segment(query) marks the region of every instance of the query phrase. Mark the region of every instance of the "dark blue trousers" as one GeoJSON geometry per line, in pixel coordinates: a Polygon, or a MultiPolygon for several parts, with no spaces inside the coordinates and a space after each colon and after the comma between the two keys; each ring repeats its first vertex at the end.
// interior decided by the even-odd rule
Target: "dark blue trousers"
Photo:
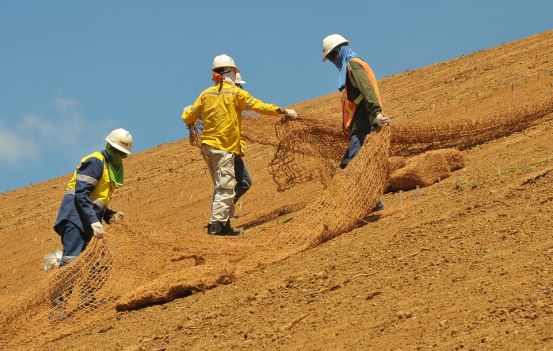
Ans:
{"type": "Polygon", "coordinates": [[[60,267],[66,265],[76,258],[83,252],[90,241],[92,237],[92,232],[90,231],[83,232],[75,225],[71,221],[65,220],[60,225],[61,239],[63,246],[63,250],[62,259],[60,263],[60,267]]]}
{"type": "Polygon", "coordinates": [[[346,151],[340,164],[340,168],[342,169],[346,168],[349,163],[359,152],[361,148],[364,143],[366,136],[372,131],[368,131],[364,130],[366,131],[361,131],[351,135],[350,137],[348,149],[346,151]]]}
{"type": "Polygon", "coordinates": [[[243,159],[239,156],[235,156],[234,159],[235,176],[236,180],[234,202],[236,203],[240,197],[244,195],[248,191],[252,184],[252,180],[246,167],[243,159]]]}

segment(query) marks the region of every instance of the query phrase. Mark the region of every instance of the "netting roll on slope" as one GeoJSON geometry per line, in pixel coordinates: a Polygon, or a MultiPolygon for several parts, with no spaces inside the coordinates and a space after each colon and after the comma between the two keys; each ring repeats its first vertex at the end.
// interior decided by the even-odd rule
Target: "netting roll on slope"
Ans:
{"type": "Polygon", "coordinates": [[[240,245],[243,255],[238,261],[223,258],[189,270],[176,273],[170,273],[160,276],[119,299],[116,305],[118,310],[128,310],[172,300],[177,295],[182,295],[187,291],[193,291],[218,286],[227,269],[236,278],[267,265],[277,262],[299,252],[316,246],[323,242],[349,231],[366,222],[364,218],[371,213],[377,201],[387,188],[390,133],[389,127],[377,132],[371,133],[367,138],[357,157],[343,170],[338,171],[321,194],[304,208],[294,213],[293,218],[278,226],[278,230],[271,231],[270,236],[246,235],[235,238],[235,244],[240,245]]]}
{"type": "MultiPolygon", "coordinates": [[[[553,112],[553,100],[547,100],[541,103],[534,103],[498,113],[478,117],[474,119],[460,119],[438,123],[427,123],[423,124],[410,122],[392,123],[389,128],[391,135],[389,156],[413,156],[432,150],[455,148],[462,150],[523,130],[538,121],[549,118],[553,112]]],[[[349,143],[339,129],[324,128],[309,122],[308,118],[291,121],[281,121],[275,126],[279,142],[274,157],[271,161],[268,168],[279,191],[284,191],[307,181],[318,180],[325,186],[336,172],[336,167],[349,143]]],[[[251,139],[256,142],[262,141],[259,137],[251,139]]]]}
{"type": "MultiPolygon", "coordinates": [[[[322,180],[326,186],[317,198],[295,213],[292,220],[279,225],[279,229],[268,238],[245,235],[237,238],[233,245],[240,245],[242,252],[240,258],[232,257],[236,277],[255,270],[262,264],[270,264],[349,231],[362,224],[387,186],[388,179],[389,155],[411,155],[438,148],[450,147],[467,148],[524,129],[534,122],[550,117],[553,111],[553,102],[549,100],[545,103],[527,106],[511,111],[471,121],[455,121],[439,125],[400,125],[388,127],[368,135],[364,145],[358,155],[345,170],[338,170],[337,165],[347,145],[347,140],[339,131],[321,127],[304,120],[278,123],[276,129],[279,143],[274,158],[269,167],[280,190],[290,189],[296,184],[316,179],[322,180]]],[[[149,240],[134,223],[133,227],[125,228],[128,235],[101,240],[93,240],[85,252],[69,266],[49,275],[48,280],[22,295],[0,311],[0,346],[9,341],[13,343],[40,344],[113,317],[116,305],[126,310],[172,300],[186,292],[213,287],[224,282],[217,281],[221,276],[217,268],[229,263],[229,257],[218,257],[205,266],[187,267],[166,274],[163,268],[153,261],[157,256],[170,255],[172,248],[149,240]],[[152,256],[137,257],[130,248],[139,250],[149,246],[152,256]]]]}
{"type": "MultiPolygon", "coordinates": [[[[229,265],[229,257],[225,256],[212,260],[210,264],[196,267],[185,267],[180,271],[165,273],[149,260],[155,260],[158,255],[168,255],[171,250],[169,246],[156,245],[134,228],[127,228],[127,235],[114,237],[110,240],[93,240],[84,252],[69,265],[49,275],[47,281],[31,290],[0,313],[0,344],[9,341],[13,344],[37,345],[92,326],[115,316],[116,309],[127,310],[172,300],[186,292],[211,288],[228,282],[221,279],[220,268],[229,265]],[[132,255],[134,249],[140,250],[147,246],[152,254],[138,259],[132,255]]],[[[329,185],[320,196],[297,213],[291,221],[281,225],[271,238],[244,235],[235,239],[235,245],[241,245],[242,253],[240,260],[232,263],[236,270],[230,273],[237,277],[260,268],[260,264],[271,264],[303,250],[308,249],[358,226],[372,209],[387,186],[390,131],[387,127],[380,131],[370,134],[358,155],[345,170],[336,172],[336,176],[329,180],[329,185]]]]}
{"type": "Polygon", "coordinates": [[[312,238],[310,244],[314,246],[347,232],[366,222],[365,218],[370,215],[376,204],[387,188],[389,174],[388,165],[390,146],[390,127],[385,127],[368,135],[358,155],[351,161],[346,169],[337,172],[327,184],[326,188],[319,198],[309,204],[304,211],[304,217],[308,225],[323,229],[312,238]]]}
{"type": "Polygon", "coordinates": [[[386,127],[368,135],[359,153],[350,163],[346,169],[336,171],[334,176],[327,182],[326,187],[319,197],[308,204],[304,209],[297,212],[292,221],[281,226],[280,235],[272,241],[273,245],[278,248],[292,247],[300,250],[316,246],[323,242],[350,231],[362,224],[366,223],[366,218],[372,211],[388,185],[388,161],[390,149],[390,128],[386,127]]]}
{"type": "Polygon", "coordinates": [[[275,124],[276,135],[279,141],[273,158],[267,168],[277,186],[277,191],[285,191],[299,184],[314,180],[319,180],[325,185],[336,172],[339,161],[342,157],[348,145],[347,140],[341,131],[330,128],[325,128],[318,126],[311,126],[302,120],[293,121],[282,120],[275,124]]]}
{"type": "Polygon", "coordinates": [[[16,331],[20,334],[28,333],[31,335],[42,334],[54,339],[63,335],[68,331],[77,330],[80,326],[89,324],[88,318],[99,315],[103,318],[113,315],[113,303],[116,298],[117,294],[104,287],[111,277],[114,254],[112,247],[106,239],[100,240],[93,239],[85,251],[69,265],[51,273],[46,281],[23,294],[18,300],[12,302],[11,306],[0,313],[0,340],[5,340],[16,331]]]}
{"type": "Polygon", "coordinates": [[[392,126],[392,155],[411,156],[419,154],[425,151],[447,148],[457,148],[462,150],[524,130],[536,122],[549,118],[553,111],[553,98],[543,102],[524,105],[512,109],[478,117],[473,119],[459,119],[436,124],[421,124],[400,123],[392,126]]]}

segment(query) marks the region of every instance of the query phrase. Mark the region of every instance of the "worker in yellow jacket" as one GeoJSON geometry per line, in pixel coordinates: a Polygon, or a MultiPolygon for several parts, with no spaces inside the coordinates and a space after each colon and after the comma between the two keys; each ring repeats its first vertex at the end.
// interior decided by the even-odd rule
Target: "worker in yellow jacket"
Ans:
{"type": "Polygon", "coordinates": [[[215,56],[212,68],[214,85],[204,90],[198,97],[193,105],[183,111],[182,118],[189,129],[200,117],[204,128],[201,137],[201,151],[210,173],[214,186],[214,192],[210,219],[208,223],[208,234],[215,235],[238,235],[242,233],[241,229],[231,227],[230,219],[234,211],[235,181],[234,159],[235,155],[244,155],[245,143],[241,142],[242,138],[242,124],[241,111],[249,110],[268,115],[282,115],[287,118],[298,118],[297,112],[291,109],[281,108],[273,104],[267,104],[257,99],[246,91],[235,86],[236,76],[239,70],[234,61],[230,56],[224,54],[215,56]]]}
{"type": "Polygon", "coordinates": [[[123,186],[124,180],[124,174],[123,161],[131,152],[133,141],[132,135],[125,129],[120,128],[112,131],[106,138],[107,143],[104,150],[90,154],[82,159],[68,184],[55,222],[54,229],[60,236],[63,244],[63,255],[59,266],[67,265],[83,252],[93,236],[101,239],[104,235],[102,220],[109,224],[111,220],[123,219],[124,213],[113,211],[107,207],[115,189],[123,186]]]}

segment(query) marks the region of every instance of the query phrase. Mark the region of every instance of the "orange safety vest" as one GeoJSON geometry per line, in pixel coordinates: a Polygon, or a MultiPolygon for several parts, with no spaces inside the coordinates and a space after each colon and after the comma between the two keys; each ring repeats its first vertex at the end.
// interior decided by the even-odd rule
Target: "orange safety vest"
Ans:
{"type": "MultiPolygon", "coordinates": [[[[343,130],[345,135],[349,137],[350,133],[349,129],[353,120],[357,107],[364,97],[360,92],[359,96],[352,101],[348,98],[347,93],[347,88],[344,88],[342,92],[342,99],[341,97],[343,120],[343,130]]],[[[359,58],[353,58],[352,60],[360,64],[363,68],[368,77],[371,84],[377,96],[381,109],[383,105],[381,97],[376,78],[370,66],[365,62],[359,58]]],[[[349,71],[349,62],[347,68],[349,71]]],[[[350,73],[348,70],[348,74],[350,73]]]]}

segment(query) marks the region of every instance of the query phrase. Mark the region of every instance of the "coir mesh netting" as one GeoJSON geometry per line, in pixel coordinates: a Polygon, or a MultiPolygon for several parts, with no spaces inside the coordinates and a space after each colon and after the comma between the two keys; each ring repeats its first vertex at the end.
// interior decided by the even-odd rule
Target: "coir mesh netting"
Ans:
{"type": "Polygon", "coordinates": [[[24,343],[28,345],[58,338],[75,331],[113,317],[118,310],[126,310],[169,300],[231,281],[247,272],[272,263],[350,230],[359,224],[370,211],[386,186],[389,143],[389,129],[372,135],[357,157],[345,171],[338,174],[331,180],[335,185],[317,199],[295,214],[293,218],[271,234],[270,240],[266,237],[246,236],[228,240],[228,250],[239,246],[243,256],[230,261],[222,255],[219,262],[213,260],[208,264],[196,263],[184,270],[164,275],[157,271],[158,279],[148,281],[139,277],[152,277],[151,267],[156,266],[152,261],[158,256],[166,256],[172,253],[173,247],[160,245],[137,232],[141,229],[128,228],[128,223],[122,224],[129,235],[112,237],[108,240],[93,240],[85,252],[69,265],[52,274],[47,282],[12,303],[1,313],[2,341],[24,343]],[[149,256],[138,260],[134,254],[144,248],[148,249],[149,256]],[[350,193],[354,183],[359,192],[350,193]],[[259,252],[266,252],[263,256],[259,257],[259,252]]]}
{"type": "MultiPolygon", "coordinates": [[[[448,148],[466,149],[522,130],[553,113],[553,100],[545,103],[530,105],[504,112],[480,117],[473,119],[464,119],[443,122],[438,124],[425,124],[405,122],[391,125],[390,156],[412,156],[427,151],[448,148]]],[[[326,129],[306,123],[301,120],[295,121],[283,120],[275,126],[279,142],[274,156],[269,165],[269,170],[277,186],[279,191],[285,191],[299,184],[316,179],[326,184],[336,172],[338,164],[347,146],[347,141],[341,133],[334,129],[326,129]]]]}
{"type": "MultiPolygon", "coordinates": [[[[178,254],[178,248],[158,240],[163,234],[142,223],[128,221],[113,227],[127,235],[117,235],[101,240],[94,239],[84,253],[68,266],[51,273],[46,281],[3,308],[0,314],[0,335],[3,348],[14,345],[31,348],[114,317],[117,312],[155,304],[231,282],[238,277],[312,247],[365,223],[376,202],[386,189],[389,173],[388,160],[391,155],[410,155],[425,150],[447,147],[466,148],[522,129],[553,112],[553,103],[547,103],[476,121],[451,123],[439,125],[414,126],[407,124],[384,128],[369,135],[359,154],[344,171],[335,168],[347,144],[341,133],[298,121],[285,121],[276,125],[279,143],[269,167],[280,190],[289,189],[296,184],[314,179],[323,179],[327,186],[319,196],[266,235],[246,235],[236,238],[208,238],[219,242],[212,246],[216,258],[204,263],[202,257],[188,252],[174,259],[184,262],[180,269],[166,270],[159,262],[159,258],[178,254]],[[234,251],[241,253],[238,257],[227,254],[234,251]],[[142,251],[148,253],[140,257],[135,254],[142,251]]],[[[206,234],[188,240],[208,240],[206,234]]]]}

